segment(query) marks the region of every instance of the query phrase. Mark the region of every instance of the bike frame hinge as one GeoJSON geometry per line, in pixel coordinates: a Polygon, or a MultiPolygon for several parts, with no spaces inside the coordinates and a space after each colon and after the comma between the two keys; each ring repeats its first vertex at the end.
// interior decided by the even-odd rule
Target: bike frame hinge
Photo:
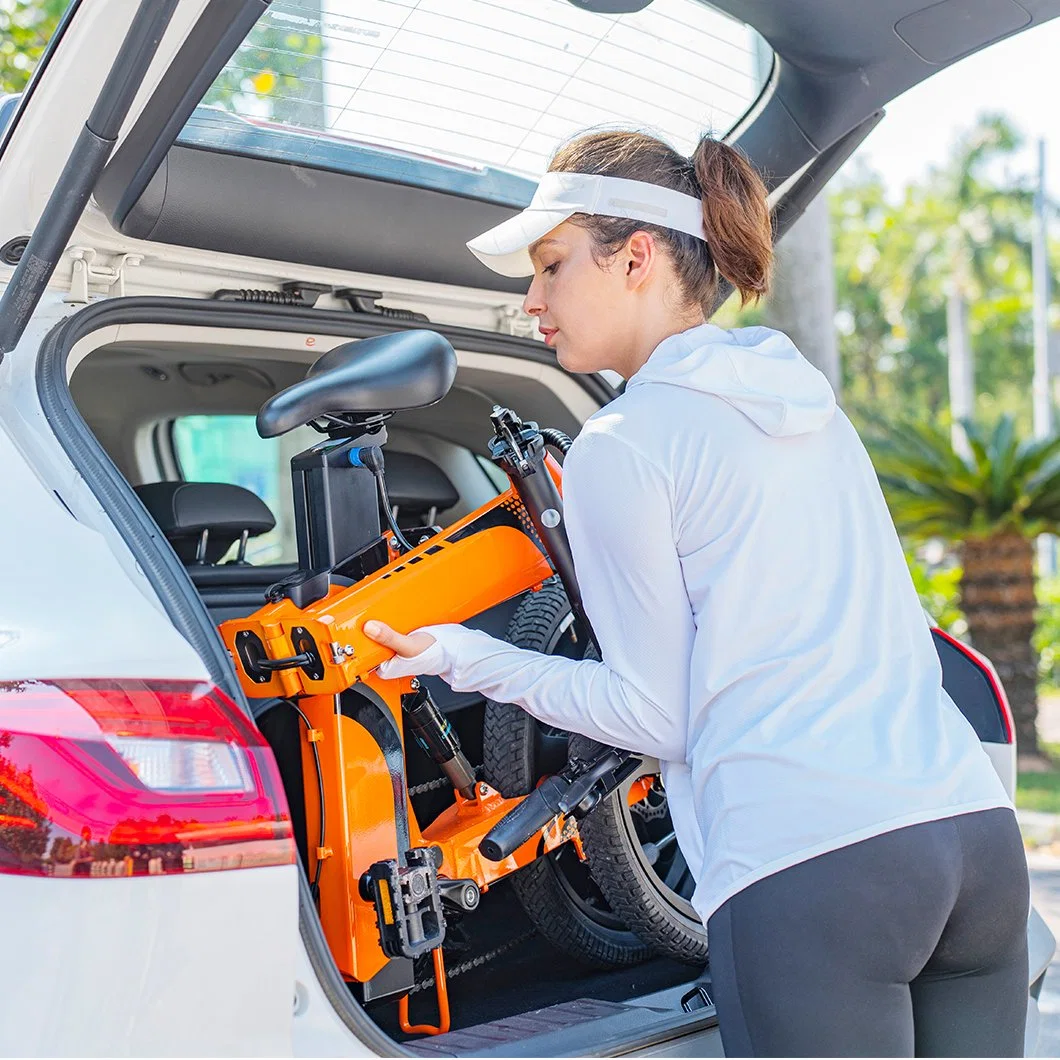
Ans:
{"type": "Polygon", "coordinates": [[[88,303],[90,285],[96,288],[103,287],[103,296],[125,297],[125,277],[127,268],[143,264],[144,257],[140,254],[127,253],[116,256],[111,265],[96,264],[100,254],[93,248],[84,246],[72,246],[68,251],[72,259],[72,269],[69,292],[65,298],[67,303],[88,303]]]}
{"type": "Polygon", "coordinates": [[[324,734],[323,730],[315,728],[309,728],[307,731],[307,741],[311,743],[321,742],[324,738],[324,734]]]}

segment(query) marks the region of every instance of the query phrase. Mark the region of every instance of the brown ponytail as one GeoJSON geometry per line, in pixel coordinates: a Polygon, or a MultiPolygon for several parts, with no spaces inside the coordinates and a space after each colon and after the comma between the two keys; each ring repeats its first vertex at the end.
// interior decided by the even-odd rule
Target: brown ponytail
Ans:
{"type": "Polygon", "coordinates": [[[723,142],[704,136],[691,157],[703,201],[705,235],[718,272],[740,292],[742,305],[758,299],[768,291],[773,261],[772,230],[765,185],[755,168],[741,151],[723,142]]]}
{"type": "Polygon", "coordinates": [[[739,291],[742,305],[759,299],[768,289],[772,260],[772,233],[765,186],[751,163],[735,148],[705,135],[689,160],[663,141],[644,133],[631,131],[585,132],[562,146],[550,162],[549,171],[592,173],[658,184],[703,199],[705,242],[684,233],[639,221],[595,215],[576,215],[571,221],[590,230],[599,261],[613,257],[636,230],[649,230],[668,251],[674,263],[686,301],[700,306],[708,318],[716,306],[720,277],[739,291]]]}

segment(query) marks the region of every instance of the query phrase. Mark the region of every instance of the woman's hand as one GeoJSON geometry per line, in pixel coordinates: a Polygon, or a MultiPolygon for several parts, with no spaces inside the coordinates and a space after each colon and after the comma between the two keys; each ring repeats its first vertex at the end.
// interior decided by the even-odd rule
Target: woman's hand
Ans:
{"type": "Polygon", "coordinates": [[[364,624],[364,633],[368,638],[389,648],[402,658],[412,658],[421,654],[436,642],[436,638],[427,633],[417,632],[407,635],[400,634],[387,625],[377,620],[370,620],[364,624]]]}

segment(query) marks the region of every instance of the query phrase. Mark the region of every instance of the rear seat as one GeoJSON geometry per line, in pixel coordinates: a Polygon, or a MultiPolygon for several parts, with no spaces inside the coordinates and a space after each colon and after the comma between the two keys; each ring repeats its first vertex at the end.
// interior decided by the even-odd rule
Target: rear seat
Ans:
{"type": "MultiPolygon", "coordinates": [[[[168,482],[140,485],[134,489],[185,565],[215,624],[251,613],[263,604],[265,590],[297,569],[297,564],[252,565],[238,560],[223,564],[218,563],[236,541],[241,543],[240,556],[245,552],[246,541],[272,530],[277,522],[266,504],[251,491],[233,484],[210,482],[168,482]]],[[[444,471],[431,461],[419,455],[400,452],[387,452],[385,459],[387,488],[398,525],[403,530],[435,524],[438,513],[452,508],[459,500],[458,492],[444,471]]]]}
{"type": "Polygon", "coordinates": [[[209,482],[161,482],[134,487],[137,494],[187,568],[215,624],[232,618],[245,616],[263,605],[266,588],[297,569],[297,564],[252,565],[238,559],[229,563],[217,564],[235,542],[240,542],[240,557],[245,553],[246,541],[272,530],[276,520],[266,504],[250,491],[237,485],[209,482]]]}
{"type": "Polygon", "coordinates": [[[385,478],[390,499],[399,528],[403,529],[434,525],[439,512],[444,512],[458,503],[459,494],[447,475],[436,465],[422,456],[401,452],[385,452],[385,478]]]}

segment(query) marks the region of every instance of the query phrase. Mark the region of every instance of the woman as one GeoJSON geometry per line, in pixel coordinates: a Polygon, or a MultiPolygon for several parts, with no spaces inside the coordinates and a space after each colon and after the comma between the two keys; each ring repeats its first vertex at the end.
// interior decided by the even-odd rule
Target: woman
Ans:
{"type": "Polygon", "coordinates": [[[545,722],[659,758],[677,837],[697,881],[693,904],[708,929],[713,988],[726,1055],[1021,1055],[1027,998],[1028,880],[1020,836],[1007,795],[970,726],[942,689],[939,662],[871,463],[824,377],[778,332],[760,327],[726,331],[706,322],[723,278],[750,301],[767,290],[773,250],[765,187],[751,164],[733,148],[704,137],[691,159],[639,132],[584,133],[559,151],[527,210],[468,244],[482,261],[506,275],[533,275],[525,304],[563,367],[573,372],[618,371],[629,381],[623,394],[588,420],[564,461],[565,519],[585,604],[604,661],[544,657],[456,625],[432,626],[405,636],[375,622],[364,628],[398,656],[379,667],[385,677],[438,673],[457,691],[473,690],[522,707],[545,722]]]}

